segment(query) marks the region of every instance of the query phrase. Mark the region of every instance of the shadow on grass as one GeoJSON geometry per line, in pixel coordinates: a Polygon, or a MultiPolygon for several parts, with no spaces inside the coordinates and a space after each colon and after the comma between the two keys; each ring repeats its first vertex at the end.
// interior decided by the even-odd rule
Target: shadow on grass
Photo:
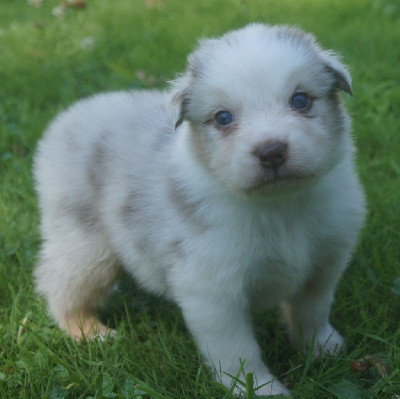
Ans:
{"type": "Polygon", "coordinates": [[[106,301],[99,309],[99,317],[102,323],[112,328],[117,328],[121,321],[127,321],[127,318],[134,325],[141,319],[146,318],[150,323],[150,327],[157,328],[160,323],[169,328],[177,328],[181,331],[187,331],[182,315],[178,306],[171,301],[167,299],[153,294],[147,293],[144,289],[140,288],[129,274],[123,272],[106,301]]]}

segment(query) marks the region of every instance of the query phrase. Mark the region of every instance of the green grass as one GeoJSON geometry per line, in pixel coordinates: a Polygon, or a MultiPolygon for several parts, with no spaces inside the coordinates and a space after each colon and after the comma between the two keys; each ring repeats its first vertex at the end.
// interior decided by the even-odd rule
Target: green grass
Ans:
{"type": "Polygon", "coordinates": [[[131,289],[131,282],[124,282],[121,294],[116,295],[102,314],[104,319],[118,328],[117,338],[107,342],[92,341],[76,344],[57,329],[47,315],[44,303],[34,295],[32,273],[39,244],[37,206],[32,184],[31,161],[36,143],[49,120],[59,111],[77,99],[103,90],[163,86],[163,82],[184,68],[186,54],[192,50],[198,37],[216,35],[251,21],[295,24],[314,33],[324,46],[340,51],[351,68],[354,84],[354,97],[346,101],[353,117],[355,138],[359,149],[358,168],[368,196],[369,214],[353,261],[340,284],[332,314],[332,323],[346,336],[347,348],[339,357],[313,362],[290,346],[274,310],[255,317],[257,334],[268,364],[293,390],[295,398],[342,398],[346,399],[395,398],[400,394],[400,282],[394,280],[400,276],[400,123],[399,119],[400,101],[400,5],[395,1],[364,0],[348,1],[307,0],[189,1],[173,0],[159,1],[159,6],[149,9],[140,0],[87,0],[87,8],[68,9],[63,20],[56,19],[51,12],[60,1],[44,0],[41,8],[28,5],[26,0],[1,0],[0,13],[0,398],[228,398],[233,397],[212,381],[209,372],[203,365],[178,309],[171,304],[131,289]],[[374,356],[382,362],[364,372],[352,373],[350,367],[353,361],[368,355],[374,356]],[[81,47],[88,37],[93,39],[93,49],[81,47]],[[391,372],[383,372],[382,364],[389,365],[391,372]]]}

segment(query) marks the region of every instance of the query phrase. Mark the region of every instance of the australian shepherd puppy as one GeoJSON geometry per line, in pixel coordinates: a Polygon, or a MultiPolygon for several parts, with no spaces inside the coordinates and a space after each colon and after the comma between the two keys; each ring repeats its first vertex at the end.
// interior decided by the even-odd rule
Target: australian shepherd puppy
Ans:
{"type": "Polygon", "coordinates": [[[141,286],[151,292],[169,298],[178,304],[205,360],[220,381],[229,387],[239,372],[254,373],[260,395],[290,394],[262,362],[262,353],[255,339],[251,321],[251,310],[281,305],[293,344],[309,345],[314,342],[314,354],[339,351],[344,339],[330,324],[329,315],[335,288],[352,255],[364,217],[364,196],[354,167],[354,152],[349,117],[340,98],[340,90],[352,95],[351,76],[336,54],[319,47],[313,36],[291,27],[252,24],[216,39],[203,40],[189,57],[186,71],[174,80],[169,91],[130,91],[101,94],[78,102],[53,120],[39,144],[35,159],[34,171],[41,212],[41,229],[43,241],[35,274],[38,292],[47,300],[50,312],[61,328],[76,338],[107,334],[109,330],[96,319],[96,309],[116,280],[122,268],[131,274],[141,286]]]}

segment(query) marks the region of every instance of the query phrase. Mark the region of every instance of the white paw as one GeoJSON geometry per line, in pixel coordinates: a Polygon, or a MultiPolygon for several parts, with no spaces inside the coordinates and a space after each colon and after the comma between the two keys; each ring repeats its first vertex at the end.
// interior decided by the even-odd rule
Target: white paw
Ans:
{"type": "MultiPolygon", "coordinates": [[[[291,394],[289,390],[277,379],[275,379],[272,375],[268,373],[268,374],[256,381],[254,389],[255,397],[262,396],[270,396],[281,395],[290,396],[291,394]]],[[[246,390],[243,384],[236,384],[233,390],[234,395],[242,398],[246,397],[246,390]]],[[[226,379],[223,384],[228,387],[230,385],[226,379]]]]}
{"type": "Polygon", "coordinates": [[[337,355],[341,350],[344,346],[344,340],[342,336],[334,329],[329,325],[324,329],[317,333],[314,347],[313,352],[314,358],[328,354],[337,355]]]}
{"type": "Polygon", "coordinates": [[[255,394],[258,396],[263,396],[261,395],[268,396],[281,395],[290,396],[291,394],[289,390],[282,385],[279,381],[275,380],[265,385],[260,388],[255,390],[255,394]]]}
{"type": "Polygon", "coordinates": [[[107,329],[106,331],[100,332],[95,332],[93,335],[93,339],[97,339],[102,342],[103,342],[107,340],[115,338],[117,331],[114,329],[107,329]]]}

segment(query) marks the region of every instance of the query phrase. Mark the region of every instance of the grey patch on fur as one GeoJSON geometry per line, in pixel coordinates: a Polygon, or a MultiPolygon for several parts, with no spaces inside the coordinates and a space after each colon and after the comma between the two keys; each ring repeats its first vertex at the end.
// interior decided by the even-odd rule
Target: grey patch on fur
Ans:
{"type": "Polygon", "coordinates": [[[325,118],[323,121],[324,124],[328,124],[327,128],[333,132],[338,136],[343,134],[345,132],[345,128],[347,121],[346,113],[343,107],[341,99],[339,94],[335,88],[332,88],[325,97],[330,110],[330,112],[326,114],[334,117],[335,118],[329,117],[325,118]]]}
{"type": "Polygon", "coordinates": [[[97,194],[101,190],[103,185],[103,181],[102,177],[105,171],[105,167],[107,155],[107,150],[104,143],[104,141],[101,137],[94,145],[92,153],[89,158],[88,167],[88,179],[97,194]]]}
{"type": "Polygon", "coordinates": [[[295,27],[283,26],[278,26],[276,32],[276,37],[280,40],[287,42],[289,42],[292,46],[297,47],[311,47],[315,43],[315,39],[313,35],[309,33],[304,32],[299,29],[295,27]]]}
{"type": "MultiPolygon", "coordinates": [[[[121,208],[119,214],[120,219],[125,226],[130,230],[135,225],[135,231],[134,238],[132,241],[132,245],[138,253],[151,261],[158,262],[157,249],[158,243],[154,233],[154,227],[152,224],[152,220],[149,216],[145,205],[146,203],[146,198],[140,193],[132,191],[128,196],[124,204],[121,208]]],[[[164,257],[170,257],[176,261],[185,257],[183,242],[183,239],[176,237],[169,242],[167,254],[166,252],[164,257]]]]}
{"type": "MultiPolygon", "coordinates": [[[[131,190],[119,212],[119,217],[122,223],[129,228],[135,226],[138,232],[135,236],[133,244],[138,251],[144,255],[151,257],[154,255],[154,249],[158,244],[151,238],[154,237],[154,233],[152,224],[152,220],[149,216],[146,206],[147,201],[146,196],[139,192],[131,190]]],[[[180,258],[183,253],[183,240],[179,238],[174,238],[169,245],[170,253],[180,258]]],[[[183,205],[179,207],[180,210],[185,206],[183,205]]]]}
{"type": "Polygon", "coordinates": [[[351,87],[349,83],[346,79],[341,73],[330,66],[326,65],[325,64],[325,69],[334,77],[335,81],[335,87],[353,96],[353,92],[351,87]]]}
{"type": "Polygon", "coordinates": [[[137,193],[132,191],[128,196],[125,202],[120,211],[120,215],[121,219],[124,223],[129,223],[132,219],[133,217],[137,217],[140,213],[140,208],[144,209],[143,208],[143,205],[141,208],[140,203],[143,203],[140,198],[140,195],[137,193]]]}
{"type": "MultiPolygon", "coordinates": [[[[212,139],[208,135],[204,134],[194,134],[189,138],[192,142],[192,147],[195,149],[194,154],[197,158],[200,163],[211,173],[213,172],[210,168],[210,148],[213,144],[212,139]]],[[[191,125],[192,131],[196,131],[196,126],[194,122],[189,121],[190,125],[191,125]]]]}
{"type": "MultiPolygon", "coordinates": [[[[312,34],[304,32],[296,28],[292,27],[283,27],[278,28],[276,35],[278,39],[282,39],[287,42],[296,47],[309,48],[309,51],[315,52],[314,46],[318,46],[316,43],[315,38],[312,34]]],[[[344,75],[334,68],[328,65],[325,65],[325,69],[333,76],[335,83],[335,87],[351,95],[352,96],[353,94],[351,86],[344,75]]]]}
{"type": "Polygon", "coordinates": [[[151,242],[145,237],[140,237],[135,240],[133,244],[137,251],[142,254],[148,257],[150,257],[152,256],[151,252],[153,248],[153,246],[151,242]]]}
{"type": "Polygon", "coordinates": [[[133,244],[138,251],[146,256],[151,257],[155,244],[151,239],[154,235],[151,230],[151,223],[148,216],[145,204],[146,204],[145,196],[138,192],[132,190],[127,197],[124,204],[119,211],[119,217],[123,224],[130,230],[134,225],[139,232],[135,237],[133,244]]]}
{"type": "Polygon", "coordinates": [[[77,215],[83,224],[91,228],[92,228],[96,227],[98,220],[97,216],[96,211],[92,206],[88,205],[77,206],[76,211],[77,215]]]}
{"type": "Polygon", "coordinates": [[[98,216],[96,211],[94,207],[90,204],[75,203],[72,201],[64,201],[61,206],[66,213],[74,216],[78,222],[80,226],[87,228],[88,230],[92,230],[97,227],[98,223],[98,216]]]}
{"type": "Polygon", "coordinates": [[[169,185],[168,194],[181,215],[184,219],[190,221],[193,226],[197,229],[195,231],[200,234],[206,231],[209,227],[200,216],[200,210],[203,205],[203,201],[197,200],[191,200],[188,196],[185,190],[174,178],[169,178],[169,185]]]}
{"type": "Polygon", "coordinates": [[[170,249],[171,247],[171,252],[178,255],[179,257],[183,257],[185,253],[183,245],[183,240],[181,239],[175,239],[172,243],[171,241],[170,249]]]}

